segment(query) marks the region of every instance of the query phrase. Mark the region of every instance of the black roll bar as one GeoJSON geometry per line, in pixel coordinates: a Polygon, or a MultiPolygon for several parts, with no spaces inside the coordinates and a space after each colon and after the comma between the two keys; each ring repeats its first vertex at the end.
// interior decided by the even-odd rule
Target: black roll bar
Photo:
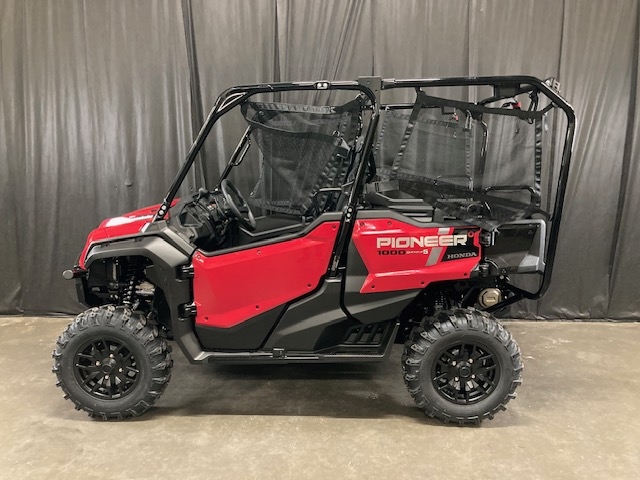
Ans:
{"type": "MultiPolygon", "coordinates": [[[[556,195],[545,259],[546,267],[539,289],[535,292],[529,292],[510,284],[506,286],[514,295],[487,310],[492,311],[499,310],[523,298],[534,300],[541,298],[548,289],[554,264],[572,153],[576,122],[574,109],[559,93],[543,81],[531,76],[484,76],[480,77],[463,77],[408,79],[380,79],[372,77],[363,77],[366,81],[342,81],[284,82],[238,86],[225,91],[219,96],[190,148],[183,165],[179,171],[153,220],[158,221],[164,218],[180,187],[216,121],[222,116],[254,95],[262,93],[270,93],[290,91],[352,90],[361,92],[370,100],[372,112],[362,150],[362,155],[338,236],[329,270],[329,275],[336,275],[347,246],[346,240],[352,228],[359,197],[362,191],[367,162],[372,151],[379,115],[377,91],[401,88],[419,89],[435,87],[492,86],[495,95],[477,103],[480,106],[516,95],[538,91],[546,95],[553,104],[565,112],[567,122],[556,195]],[[376,83],[376,87],[369,87],[376,83]]],[[[390,107],[400,108],[400,104],[390,107]]]]}
{"type": "Polygon", "coordinates": [[[576,121],[574,109],[558,92],[550,87],[546,82],[531,76],[485,76],[481,77],[463,77],[412,79],[390,79],[382,81],[382,90],[398,88],[412,88],[416,89],[434,87],[479,86],[492,86],[494,90],[494,96],[480,102],[480,105],[536,90],[546,95],[553,105],[557,106],[566,114],[567,124],[558,180],[555,201],[545,259],[546,266],[540,286],[536,292],[530,292],[508,283],[508,287],[514,295],[488,309],[491,312],[501,310],[523,298],[537,300],[545,294],[549,287],[555,259],[568,177],[575,133],[576,121]],[[514,89],[501,96],[499,87],[511,87],[514,89]]]}
{"type": "Polygon", "coordinates": [[[373,109],[377,114],[377,98],[371,89],[355,81],[317,81],[313,82],[281,82],[269,84],[262,84],[238,86],[227,89],[219,96],[190,148],[185,161],[174,180],[158,211],[155,215],[153,221],[163,220],[180,187],[203,145],[213,126],[219,118],[254,95],[264,93],[272,93],[288,91],[299,91],[352,90],[361,92],[369,98],[373,109]]]}

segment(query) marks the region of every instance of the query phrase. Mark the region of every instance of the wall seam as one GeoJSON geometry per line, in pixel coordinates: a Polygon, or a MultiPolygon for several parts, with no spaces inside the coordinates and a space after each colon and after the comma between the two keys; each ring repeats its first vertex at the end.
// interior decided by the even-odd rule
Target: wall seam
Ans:
{"type": "MultiPolygon", "coordinates": [[[[192,141],[195,139],[204,122],[204,116],[202,103],[202,97],[199,78],[199,68],[198,64],[194,29],[193,24],[193,16],[191,0],[182,0],[181,4],[185,37],[185,43],[187,51],[187,61],[189,73],[190,85],[190,112],[192,131],[192,141]]],[[[195,186],[199,187],[206,184],[206,179],[208,179],[206,159],[205,146],[203,145],[198,155],[200,160],[195,163],[195,186]]]]}
{"type": "Polygon", "coordinates": [[[638,70],[640,58],[640,9],[635,1],[636,11],[636,17],[634,41],[632,55],[628,114],[627,117],[627,126],[625,134],[625,143],[623,152],[620,182],[615,220],[608,267],[608,292],[607,301],[606,316],[608,319],[611,305],[611,297],[614,280],[614,271],[616,256],[620,239],[620,230],[623,214],[625,209],[624,205],[626,198],[632,157],[633,139],[636,126],[637,95],[638,81],[638,70]]]}

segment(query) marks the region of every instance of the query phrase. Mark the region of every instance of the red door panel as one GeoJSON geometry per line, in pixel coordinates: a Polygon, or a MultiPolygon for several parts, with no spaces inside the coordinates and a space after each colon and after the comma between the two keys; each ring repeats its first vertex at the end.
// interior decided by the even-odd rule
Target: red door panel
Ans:
{"type": "Polygon", "coordinates": [[[368,274],[360,290],[361,293],[375,293],[400,290],[420,289],[433,282],[469,278],[470,273],[480,260],[479,228],[467,226],[441,228],[427,225],[421,227],[393,219],[382,218],[357,220],[354,229],[352,240],[367,269],[368,274]]]}
{"type": "Polygon", "coordinates": [[[314,290],[327,270],[339,226],[339,221],[321,223],[305,236],[269,245],[216,256],[207,256],[198,250],[193,257],[194,277],[193,281],[194,295],[197,310],[196,323],[203,326],[229,328],[314,290]]]}

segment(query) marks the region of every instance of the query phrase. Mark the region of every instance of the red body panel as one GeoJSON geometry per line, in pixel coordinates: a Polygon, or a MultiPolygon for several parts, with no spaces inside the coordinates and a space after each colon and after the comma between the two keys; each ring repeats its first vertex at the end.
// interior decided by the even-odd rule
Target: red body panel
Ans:
{"type": "Polygon", "coordinates": [[[432,227],[419,227],[393,219],[366,219],[356,221],[352,239],[369,273],[359,292],[364,293],[372,293],[423,288],[430,283],[434,282],[469,278],[471,272],[480,260],[479,228],[466,226],[446,228],[432,227]],[[467,236],[466,244],[457,248],[468,250],[466,258],[444,260],[446,253],[454,246],[447,246],[454,233],[467,236]]]}
{"type": "MultiPolygon", "coordinates": [[[[90,233],[80,256],[79,265],[81,268],[85,268],[85,258],[91,245],[96,242],[105,239],[133,235],[139,232],[145,224],[149,223],[160,206],[160,204],[152,206],[146,207],[124,214],[121,216],[110,218],[103,220],[99,226],[90,233]]],[[[180,200],[177,199],[172,202],[172,206],[180,200]]]]}
{"type": "Polygon", "coordinates": [[[197,310],[196,323],[203,326],[229,328],[314,290],[327,270],[340,222],[326,222],[321,224],[305,236],[273,244],[221,255],[208,257],[198,251],[193,256],[194,277],[193,282],[194,297],[197,310]]]}

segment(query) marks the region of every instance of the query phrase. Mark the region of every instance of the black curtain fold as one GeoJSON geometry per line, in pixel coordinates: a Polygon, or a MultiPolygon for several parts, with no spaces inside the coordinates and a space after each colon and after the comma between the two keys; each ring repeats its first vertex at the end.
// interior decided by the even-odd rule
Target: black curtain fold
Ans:
{"type": "MultiPolygon", "coordinates": [[[[640,14],[636,0],[591,1],[571,0],[408,0],[401,2],[386,0],[226,0],[147,0],[128,2],[5,0],[0,5],[0,207],[3,214],[0,230],[0,313],[76,312],[80,309],[72,284],[61,279],[60,272],[74,263],[88,232],[102,220],[161,200],[217,94],[231,85],[285,80],[354,79],[363,74],[400,78],[469,75],[523,74],[560,78],[564,96],[576,107],[579,125],[557,259],[549,294],[539,302],[521,302],[508,314],[520,318],[603,318],[640,319],[636,274],[640,258],[635,246],[640,232],[637,204],[640,200],[638,93],[640,14]]],[[[197,188],[203,180],[215,181],[234,147],[244,120],[239,113],[213,130],[203,153],[205,168],[193,171],[184,190],[197,188]]],[[[449,95],[471,101],[479,92],[450,90],[449,95]]],[[[247,193],[253,185],[246,179],[233,179],[247,193]]],[[[302,94],[298,101],[314,100],[302,94]]],[[[401,100],[401,92],[389,101],[401,100]]]]}
{"type": "Polygon", "coordinates": [[[69,312],[79,310],[73,286],[61,280],[60,271],[74,264],[88,232],[104,218],[114,216],[160,200],[180,164],[191,134],[188,122],[188,72],[179,5],[172,2],[143,2],[5,1],[0,4],[3,91],[2,96],[2,114],[7,152],[1,163],[8,164],[8,175],[2,175],[4,220],[0,239],[3,270],[12,269],[11,280],[0,291],[0,312],[69,312]]]}

